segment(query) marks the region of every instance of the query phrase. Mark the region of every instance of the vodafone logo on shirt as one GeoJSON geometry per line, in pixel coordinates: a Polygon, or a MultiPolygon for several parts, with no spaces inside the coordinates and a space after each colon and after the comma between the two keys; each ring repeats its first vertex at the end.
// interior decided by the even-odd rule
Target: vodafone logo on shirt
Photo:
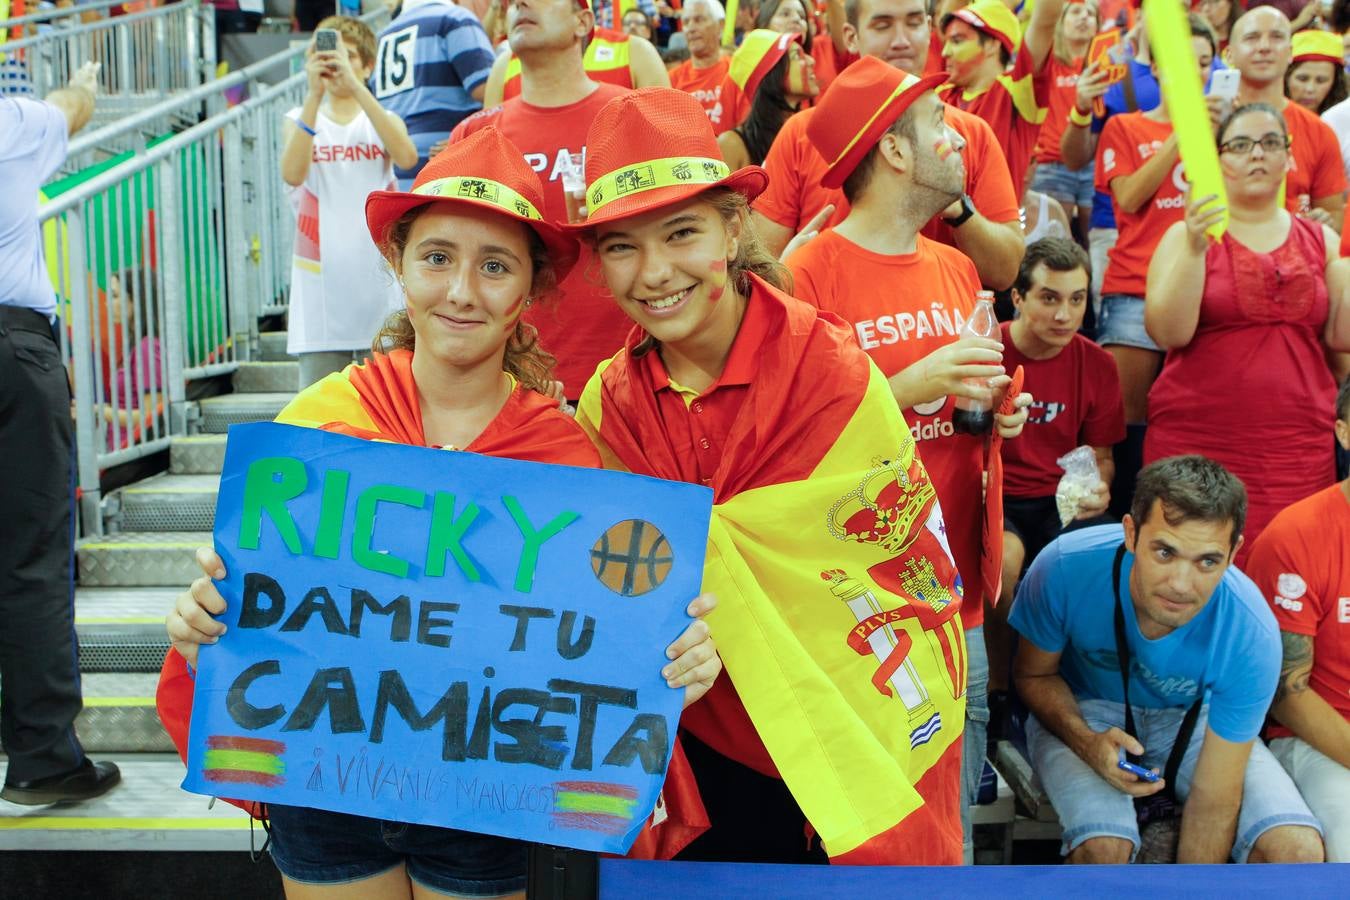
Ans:
{"type": "Polygon", "coordinates": [[[1185,205],[1185,196],[1189,189],[1189,183],[1184,174],[1184,162],[1178,162],[1171,172],[1171,182],[1177,193],[1169,197],[1157,197],[1154,202],[1155,207],[1159,209],[1183,209],[1185,205]]]}

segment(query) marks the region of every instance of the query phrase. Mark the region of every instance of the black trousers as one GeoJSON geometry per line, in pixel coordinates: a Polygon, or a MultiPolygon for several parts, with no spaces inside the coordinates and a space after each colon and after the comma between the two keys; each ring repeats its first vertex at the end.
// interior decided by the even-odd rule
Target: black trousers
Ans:
{"type": "Polygon", "coordinates": [[[55,336],[45,317],[31,310],[0,304],[0,741],[9,758],[6,782],[28,781],[69,771],[81,764],[84,754],[73,729],[82,704],[73,611],[74,458],[69,385],[55,336]]]}

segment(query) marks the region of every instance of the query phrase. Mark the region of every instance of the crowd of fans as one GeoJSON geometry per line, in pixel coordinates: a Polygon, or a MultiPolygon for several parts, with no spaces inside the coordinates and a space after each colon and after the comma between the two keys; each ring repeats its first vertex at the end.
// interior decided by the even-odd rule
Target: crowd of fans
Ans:
{"type": "MultiPolygon", "coordinates": [[[[291,112],[281,169],[299,211],[289,329],[306,384],[347,377],[392,308],[369,366],[407,354],[419,389],[435,370],[427,263],[407,256],[413,229],[454,231],[463,212],[417,213],[395,232],[349,228],[394,193],[491,167],[542,220],[519,213],[500,243],[537,262],[524,310],[482,307],[505,322],[504,370],[578,416],[606,464],[712,485],[724,501],[755,383],[748,333],[778,360],[773,317],[804,302],[852,339],[839,365],[865,352],[905,420],[939,504],[967,651],[959,800],[966,858],[989,746],[1020,739],[1064,826],[1063,852],[1070,862],[1127,862],[1140,850],[1142,829],[1181,815],[1173,856],[1182,861],[1350,861],[1350,488],[1337,466],[1350,446],[1350,237],[1342,237],[1350,156],[1350,101],[1346,101],[1345,5],[1202,0],[1186,13],[1199,82],[1236,85],[1206,96],[1226,201],[1192,192],[1140,10],[1128,0],[1007,4],[1000,0],[742,0],[730,25],[719,0],[493,0],[483,10],[445,0],[405,0],[378,36],[350,17],[316,22],[339,33],[338,51],[310,50],[305,105],[291,112]],[[659,423],[673,457],[618,446],[599,418],[596,389],[624,415],[659,423]],[[714,274],[706,320],[683,327],[680,309],[714,274]],[[577,262],[559,260],[554,226],[582,235],[577,262]],[[997,297],[1001,328],[974,330],[984,292],[997,297]],[[696,200],[714,211],[667,228],[673,204],[696,200]],[[638,151],[661,127],[688,152],[638,151]],[[1114,46],[1088,61],[1097,35],[1115,31],[1114,46]],[[707,179],[680,168],[680,158],[702,160],[707,179]],[[698,257],[712,235],[722,267],[698,257]],[[627,185],[611,175],[652,162],[627,185]],[[970,409],[993,411],[972,434],[970,409]]],[[[683,858],[805,862],[824,858],[797,806],[753,732],[729,740],[725,723],[746,715],[726,674],[684,714],[690,763],[714,821],[683,858]],[[784,809],[788,839],[753,838],[732,822],[742,807],[784,809]]],[[[169,630],[185,659],[218,633],[207,614],[224,608],[208,577],[179,599],[169,630]]],[[[429,386],[414,442],[472,448],[476,433],[447,425],[466,404],[429,411],[429,386]]],[[[802,396],[844,388],[792,382],[802,396]]]]}

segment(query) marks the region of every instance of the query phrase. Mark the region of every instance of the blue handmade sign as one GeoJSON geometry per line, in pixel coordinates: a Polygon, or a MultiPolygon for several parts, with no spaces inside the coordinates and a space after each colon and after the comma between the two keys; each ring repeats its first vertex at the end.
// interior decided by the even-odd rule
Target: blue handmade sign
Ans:
{"type": "Polygon", "coordinates": [[[204,794],[318,808],[617,853],[628,849],[658,799],[683,698],[661,678],[665,649],[690,622],[684,608],[699,592],[712,500],[706,488],[636,476],[365,441],[315,430],[268,423],[231,428],[218,500],[214,541],[229,576],[218,585],[228,604],[220,643],[200,648],[184,789],[204,794]]]}

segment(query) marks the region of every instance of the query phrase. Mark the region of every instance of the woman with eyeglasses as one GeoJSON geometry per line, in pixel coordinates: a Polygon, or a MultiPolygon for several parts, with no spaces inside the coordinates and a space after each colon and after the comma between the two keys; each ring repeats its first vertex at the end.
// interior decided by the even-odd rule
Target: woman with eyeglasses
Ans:
{"type": "Polygon", "coordinates": [[[1328,351],[1350,351],[1350,261],[1338,260],[1338,236],[1330,227],[1288,213],[1279,194],[1290,164],[1289,140],[1282,114],[1265,103],[1241,106],[1222,122],[1217,134],[1220,164],[1227,194],[1228,229],[1217,242],[1205,233],[1224,214],[1214,195],[1188,198],[1184,220],[1168,228],[1148,271],[1144,321],[1149,335],[1167,352],[1163,368],[1149,394],[1145,463],[1176,454],[1199,453],[1217,460],[1245,481],[1250,504],[1243,544],[1236,559],[1241,566],[1252,541],[1279,510],[1335,482],[1332,430],[1336,384],[1328,364],[1328,351]]]}

